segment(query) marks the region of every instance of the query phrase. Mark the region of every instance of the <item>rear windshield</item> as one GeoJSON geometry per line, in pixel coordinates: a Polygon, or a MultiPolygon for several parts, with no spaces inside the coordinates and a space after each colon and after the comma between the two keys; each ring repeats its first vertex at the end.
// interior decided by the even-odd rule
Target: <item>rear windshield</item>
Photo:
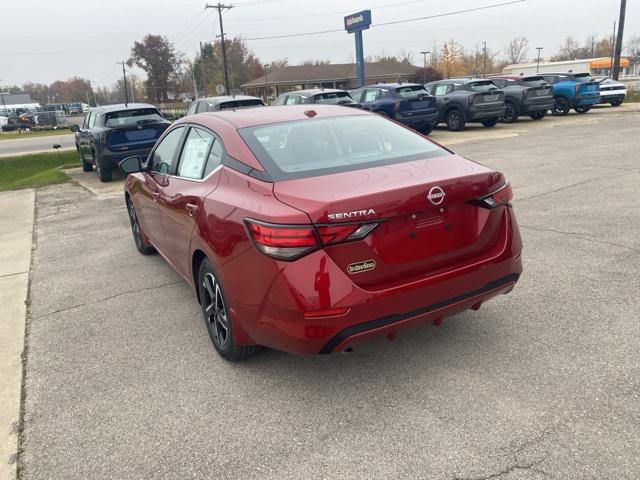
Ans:
{"type": "Polygon", "coordinates": [[[430,94],[423,88],[425,87],[418,85],[413,86],[409,86],[401,87],[396,89],[396,94],[401,97],[409,99],[416,98],[423,96],[427,96],[430,94]]]}
{"type": "Polygon", "coordinates": [[[105,115],[105,127],[121,127],[134,126],[138,124],[138,122],[147,123],[155,123],[165,121],[157,109],[153,108],[141,108],[114,112],[110,112],[105,115]]]}
{"type": "Polygon", "coordinates": [[[588,83],[593,81],[592,77],[588,74],[583,74],[585,75],[575,75],[574,78],[576,82],[581,83],[588,83]]]}
{"type": "Polygon", "coordinates": [[[490,91],[498,87],[491,81],[474,81],[476,82],[471,82],[467,85],[471,91],[478,92],[485,92],[490,91]]]}
{"type": "Polygon", "coordinates": [[[239,100],[224,102],[219,105],[219,110],[240,108],[249,107],[262,106],[263,104],[260,99],[249,99],[245,100],[239,100]]]}
{"type": "Polygon", "coordinates": [[[356,115],[352,116],[313,119],[243,128],[239,130],[240,134],[272,178],[277,181],[316,176],[380,166],[445,155],[446,151],[431,142],[421,135],[376,115],[356,115]]]}
{"type": "Polygon", "coordinates": [[[525,86],[531,87],[542,86],[546,84],[547,83],[542,76],[532,76],[528,77],[524,77],[522,80],[522,84],[525,86]]]}
{"type": "Polygon", "coordinates": [[[328,104],[337,105],[355,103],[351,96],[346,92],[330,92],[318,94],[314,96],[315,103],[322,104],[328,104]]]}

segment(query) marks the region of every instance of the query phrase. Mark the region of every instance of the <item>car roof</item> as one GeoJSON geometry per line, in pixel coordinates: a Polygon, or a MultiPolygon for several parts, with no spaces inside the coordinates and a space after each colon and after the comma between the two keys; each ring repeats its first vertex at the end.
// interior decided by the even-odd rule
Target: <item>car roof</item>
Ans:
{"type": "Polygon", "coordinates": [[[254,96],[244,95],[225,95],[221,96],[218,96],[202,98],[197,99],[196,101],[205,101],[216,104],[225,103],[225,102],[241,100],[262,100],[259,98],[254,96]]]}
{"type": "Polygon", "coordinates": [[[138,109],[143,108],[153,108],[157,110],[157,108],[155,105],[144,103],[130,103],[126,104],[122,103],[122,104],[105,105],[91,108],[90,110],[97,111],[103,113],[107,113],[117,111],[121,111],[138,109]]]}
{"type": "Polygon", "coordinates": [[[307,120],[311,118],[327,118],[340,116],[371,115],[368,111],[341,106],[319,104],[307,105],[270,106],[258,109],[235,109],[201,113],[189,116],[177,121],[176,123],[197,121],[215,130],[215,125],[222,121],[236,128],[243,128],[269,124],[301,120],[307,120]],[[314,116],[310,117],[304,113],[310,111],[316,112],[314,116]]]}
{"type": "Polygon", "coordinates": [[[592,75],[590,73],[582,72],[543,72],[545,73],[540,73],[540,75],[560,75],[572,77],[584,77],[592,75]]]}
{"type": "Polygon", "coordinates": [[[413,86],[424,86],[421,84],[416,83],[412,83],[406,82],[408,83],[378,83],[370,85],[366,85],[366,86],[362,88],[374,88],[378,87],[381,88],[394,89],[402,87],[413,86]]]}
{"type": "Polygon", "coordinates": [[[328,88],[324,89],[318,88],[313,89],[297,90],[283,93],[283,95],[292,94],[296,94],[306,96],[311,96],[324,93],[342,93],[340,92],[349,93],[345,90],[339,89],[334,89],[328,88]]]}

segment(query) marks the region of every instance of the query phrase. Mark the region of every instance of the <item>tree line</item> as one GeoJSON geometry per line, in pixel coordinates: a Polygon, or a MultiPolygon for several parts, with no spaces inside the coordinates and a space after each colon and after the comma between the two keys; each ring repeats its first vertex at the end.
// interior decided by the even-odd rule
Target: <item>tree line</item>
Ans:
{"type": "MultiPolygon", "coordinates": [[[[144,79],[130,73],[127,77],[127,97],[131,100],[159,103],[167,101],[173,95],[180,93],[187,97],[216,95],[216,86],[224,84],[222,64],[222,47],[221,40],[203,43],[193,60],[187,59],[165,36],[148,34],[140,42],[134,41],[127,64],[131,67],[138,67],[147,75],[144,79]]],[[[416,66],[416,80],[436,80],[444,77],[467,76],[480,76],[492,73],[499,73],[505,65],[536,60],[537,52],[525,36],[513,39],[501,49],[493,49],[480,41],[471,48],[465,48],[453,39],[431,46],[425,66],[424,59],[404,50],[395,56],[383,53],[366,57],[367,62],[403,63],[416,66]]],[[[73,77],[67,80],[59,80],[49,84],[28,82],[20,87],[14,85],[3,89],[10,93],[27,93],[40,104],[82,102],[97,105],[122,102],[125,98],[123,79],[118,80],[110,86],[92,86],[88,79],[73,77]]],[[[242,84],[268,73],[289,65],[288,58],[274,59],[267,64],[257,57],[239,36],[225,40],[231,93],[240,93],[242,84]]],[[[589,35],[582,42],[569,35],[564,39],[557,50],[557,54],[547,57],[541,57],[541,60],[557,61],[612,56],[612,36],[589,35]]],[[[630,56],[640,56],[640,36],[631,36],[625,44],[624,54],[630,56]]],[[[306,59],[299,65],[326,65],[332,62],[322,59],[306,59]]]]}

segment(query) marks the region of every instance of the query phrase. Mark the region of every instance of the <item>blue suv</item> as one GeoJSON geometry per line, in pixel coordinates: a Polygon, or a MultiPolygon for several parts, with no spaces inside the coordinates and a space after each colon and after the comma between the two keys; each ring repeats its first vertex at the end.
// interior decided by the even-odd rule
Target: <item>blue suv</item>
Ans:
{"type": "Polygon", "coordinates": [[[429,134],[436,124],[438,115],[436,99],[426,91],[422,85],[409,83],[402,84],[398,83],[380,83],[359,88],[351,92],[351,97],[365,109],[393,119],[403,124],[413,128],[425,134],[429,134]]]}
{"type": "Polygon", "coordinates": [[[544,73],[542,75],[545,81],[553,86],[554,101],[554,105],[552,109],[552,114],[556,116],[562,116],[567,115],[572,108],[578,113],[582,114],[588,112],[592,106],[600,102],[599,84],[592,79],[589,73],[544,73]]]}

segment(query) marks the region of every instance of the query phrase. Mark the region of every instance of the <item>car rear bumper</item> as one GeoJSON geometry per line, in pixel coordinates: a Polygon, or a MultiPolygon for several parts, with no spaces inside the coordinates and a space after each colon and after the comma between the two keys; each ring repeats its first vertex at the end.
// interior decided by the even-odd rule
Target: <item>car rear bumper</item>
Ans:
{"type": "Polygon", "coordinates": [[[100,158],[103,163],[110,162],[112,167],[113,168],[117,168],[122,160],[128,157],[135,156],[140,156],[144,162],[153,147],[153,143],[152,145],[144,148],[135,149],[127,150],[113,151],[105,148],[100,152],[100,158]]]}
{"type": "Polygon", "coordinates": [[[553,96],[548,96],[547,98],[534,100],[528,100],[522,103],[522,113],[531,113],[541,111],[547,111],[552,109],[554,105],[554,100],[553,96]]]}
{"type": "Polygon", "coordinates": [[[489,108],[474,109],[469,111],[467,121],[478,121],[490,118],[498,118],[504,116],[504,104],[489,108]]]}
{"type": "Polygon", "coordinates": [[[425,125],[435,125],[438,117],[438,112],[434,108],[432,112],[424,113],[395,113],[393,119],[403,124],[414,128],[418,128],[425,125]]]}
{"type": "Polygon", "coordinates": [[[440,270],[388,287],[366,287],[355,284],[352,277],[336,265],[322,249],[294,262],[274,262],[252,248],[234,260],[224,265],[220,272],[233,308],[232,319],[240,323],[244,338],[236,339],[239,343],[253,343],[297,354],[329,353],[339,351],[366,339],[388,334],[423,323],[436,321],[477,306],[497,295],[507,293],[513,288],[522,271],[520,234],[511,208],[504,207],[504,232],[491,254],[481,258],[473,258],[447,269],[440,270]],[[348,308],[347,312],[339,315],[309,318],[304,313],[348,308]],[[261,273],[247,277],[245,268],[240,265],[251,265],[251,271],[261,273]]]}
{"type": "Polygon", "coordinates": [[[598,96],[581,97],[577,97],[575,98],[573,103],[573,107],[582,107],[591,106],[596,104],[599,103],[600,99],[600,95],[596,95],[598,96]]]}
{"type": "Polygon", "coordinates": [[[600,91],[600,99],[599,103],[608,103],[614,100],[624,100],[626,96],[626,90],[614,90],[610,91],[600,91]]]}

